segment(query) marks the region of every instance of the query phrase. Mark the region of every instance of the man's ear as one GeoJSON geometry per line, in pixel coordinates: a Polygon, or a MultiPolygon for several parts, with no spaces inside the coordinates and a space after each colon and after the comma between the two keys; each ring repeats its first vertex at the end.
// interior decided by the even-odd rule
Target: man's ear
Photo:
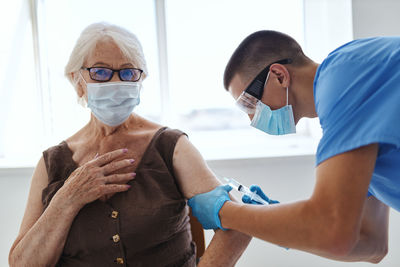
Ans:
{"type": "Polygon", "coordinates": [[[282,87],[287,88],[285,87],[289,87],[290,81],[290,75],[288,70],[284,65],[280,64],[274,64],[270,66],[270,71],[275,74],[278,79],[278,80],[282,87]]]}

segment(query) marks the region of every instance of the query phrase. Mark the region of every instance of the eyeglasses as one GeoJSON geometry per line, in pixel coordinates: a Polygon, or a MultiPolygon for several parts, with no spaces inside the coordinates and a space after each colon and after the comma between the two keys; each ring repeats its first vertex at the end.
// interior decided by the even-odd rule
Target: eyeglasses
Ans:
{"type": "Polygon", "coordinates": [[[292,59],[281,59],[283,60],[276,61],[272,63],[267,66],[257,75],[246,89],[242,93],[239,97],[236,102],[240,109],[249,114],[254,114],[256,109],[256,105],[258,101],[262,98],[264,91],[265,85],[267,81],[269,76],[269,72],[271,65],[276,64],[288,64],[292,63],[292,59]]]}
{"type": "Polygon", "coordinates": [[[143,73],[143,70],[135,68],[131,68],[117,69],[119,70],[109,68],[101,67],[91,67],[87,68],[83,67],[81,68],[89,71],[90,78],[93,80],[101,82],[106,82],[111,80],[115,72],[118,72],[119,77],[121,81],[125,81],[136,82],[141,78],[141,74],[143,73]]]}

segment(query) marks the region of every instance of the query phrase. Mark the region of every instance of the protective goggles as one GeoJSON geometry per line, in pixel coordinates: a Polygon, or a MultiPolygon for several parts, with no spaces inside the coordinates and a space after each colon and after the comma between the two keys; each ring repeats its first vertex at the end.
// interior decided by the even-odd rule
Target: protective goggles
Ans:
{"type": "Polygon", "coordinates": [[[115,72],[118,72],[119,77],[121,81],[137,82],[140,78],[142,73],[143,73],[143,70],[135,68],[131,68],[117,69],[119,70],[103,67],[96,67],[84,68],[85,67],[81,68],[89,71],[90,78],[93,80],[101,82],[107,82],[111,80],[115,72]]]}
{"type": "Polygon", "coordinates": [[[270,64],[263,69],[255,78],[250,84],[242,93],[239,97],[236,102],[239,108],[248,114],[254,114],[256,110],[256,106],[257,102],[261,99],[264,92],[265,85],[268,80],[269,74],[269,70],[272,64],[288,64],[292,63],[292,59],[284,59],[282,60],[276,61],[270,64]]]}

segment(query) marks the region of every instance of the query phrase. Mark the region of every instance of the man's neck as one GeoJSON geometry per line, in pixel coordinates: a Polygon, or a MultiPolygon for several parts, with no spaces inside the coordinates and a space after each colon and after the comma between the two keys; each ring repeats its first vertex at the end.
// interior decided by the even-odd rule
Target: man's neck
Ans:
{"type": "Polygon", "coordinates": [[[312,62],[306,66],[297,70],[294,76],[294,84],[296,84],[296,93],[297,91],[296,100],[296,107],[294,108],[296,124],[301,118],[305,117],[312,118],[317,117],[314,98],[314,94],[313,85],[316,71],[319,65],[318,63],[312,62]]]}

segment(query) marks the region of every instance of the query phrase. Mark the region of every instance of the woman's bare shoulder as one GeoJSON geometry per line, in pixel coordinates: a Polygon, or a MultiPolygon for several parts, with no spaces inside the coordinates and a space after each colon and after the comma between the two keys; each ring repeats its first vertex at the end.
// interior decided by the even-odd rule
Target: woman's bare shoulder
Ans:
{"type": "Polygon", "coordinates": [[[145,118],[138,115],[135,115],[135,119],[130,122],[129,126],[130,131],[135,132],[141,132],[151,134],[156,132],[161,128],[165,126],[145,118]]]}

